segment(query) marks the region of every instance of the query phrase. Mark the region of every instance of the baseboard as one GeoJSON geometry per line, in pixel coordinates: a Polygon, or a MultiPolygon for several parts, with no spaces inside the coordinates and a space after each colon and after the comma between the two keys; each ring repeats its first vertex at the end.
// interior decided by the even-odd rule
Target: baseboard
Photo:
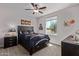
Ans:
{"type": "Polygon", "coordinates": [[[0,45],[0,48],[3,48],[3,45],[0,45]]]}
{"type": "Polygon", "coordinates": [[[51,42],[48,42],[54,45],[61,46],[61,45],[51,42]]]}

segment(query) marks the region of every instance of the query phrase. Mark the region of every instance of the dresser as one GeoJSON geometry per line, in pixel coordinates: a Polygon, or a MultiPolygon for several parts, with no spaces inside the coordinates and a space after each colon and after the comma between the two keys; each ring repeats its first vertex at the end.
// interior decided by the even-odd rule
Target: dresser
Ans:
{"type": "Polygon", "coordinates": [[[74,36],[69,35],[71,36],[69,36],[61,42],[61,52],[62,56],[79,56],[79,40],[74,40],[76,39],[72,37],[74,36]]]}
{"type": "Polygon", "coordinates": [[[10,32],[6,34],[5,33],[4,40],[4,48],[13,47],[11,46],[16,46],[17,44],[17,37],[16,32],[10,32]]]}
{"type": "Polygon", "coordinates": [[[13,47],[11,46],[16,46],[17,44],[17,37],[15,36],[11,36],[13,37],[4,37],[4,48],[13,47]]]}

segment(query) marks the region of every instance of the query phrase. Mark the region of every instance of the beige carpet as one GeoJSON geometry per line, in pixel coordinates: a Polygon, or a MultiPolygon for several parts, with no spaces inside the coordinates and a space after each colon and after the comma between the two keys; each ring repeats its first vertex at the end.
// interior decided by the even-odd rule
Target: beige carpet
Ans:
{"type": "MultiPolygon", "coordinates": [[[[16,46],[4,49],[2,48],[0,48],[0,56],[29,56],[29,55],[28,51],[21,46],[19,45],[16,46]]],[[[40,50],[33,54],[33,56],[61,56],[61,47],[57,45],[49,44],[48,43],[48,47],[46,47],[40,50]]]]}

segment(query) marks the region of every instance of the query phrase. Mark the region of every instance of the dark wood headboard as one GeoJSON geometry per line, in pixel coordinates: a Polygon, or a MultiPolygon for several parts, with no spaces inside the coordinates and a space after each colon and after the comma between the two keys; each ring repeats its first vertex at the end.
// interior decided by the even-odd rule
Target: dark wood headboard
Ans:
{"type": "Polygon", "coordinates": [[[34,30],[33,26],[18,26],[18,35],[20,31],[23,32],[28,32],[26,31],[34,32],[34,30]]]}
{"type": "Polygon", "coordinates": [[[24,33],[29,31],[30,32],[34,32],[34,27],[32,26],[18,26],[17,30],[18,34],[18,40],[22,39],[21,38],[22,34],[24,34],[24,33]]]}

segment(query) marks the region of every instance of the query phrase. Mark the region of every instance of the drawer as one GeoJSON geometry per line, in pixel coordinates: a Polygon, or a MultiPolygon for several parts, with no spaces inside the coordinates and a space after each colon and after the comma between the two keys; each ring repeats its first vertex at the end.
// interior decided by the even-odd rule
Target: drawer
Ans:
{"type": "Polygon", "coordinates": [[[11,44],[12,43],[13,44],[18,42],[16,41],[7,41],[9,42],[5,42],[5,44],[11,44]]]}
{"type": "Polygon", "coordinates": [[[10,46],[13,46],[12,42],[11,44],[7,44],[10,46]]]}
{"type": "Polygon", "coordinates": [[[4,48],[5,48],[17,45],[17,37],[4,37],[4,48]]]}
{"type": "Polygon", "coordinates": [[[15,42],[13,40],[9,40],[8,43],[10,43],[15,42]]]}
{"type": "Polygon", "coordinates": [[[9,38],[5,39],[6,41],[9,40],[17,40],[17,38],[9,38]]]}
{"type": "Polygon", "coordinates": [[[4,39],[17,39],[17,37],[4,37],[4,39]]]}
{"type": "Polygon", "coordinates": [[[15,40],[11,38],[10,38],[7,40],[15,40]]]}
{"type": "Polygon", "coordinates": [[[13,43],[17,43],[17,40],[8,40],[3,42],[6,44],[13,43]]]}
{"type": "Polygon", "coordinates": [[[6,38],[5,37],[4,42],[13,41],[17,41],[17,38],[6,38]]]}
{"type": "Polygon", "coordinates": [[[13,46],[17,45],[17,43],[10,43],[9,46],[13,46]]]}
{"type": "Polygon", "coordinates": [[[15,39],[11,40],[7,40],[10,42],[16,42],[17,40],[18,39],[15,39]]]}
{"type": "Polygon", "coordinates": [[[8,43],[10,44],[5,44],[4,47],[5,48],[13,46],[16,46],[18,44],[16,43],[8,43]]]}

